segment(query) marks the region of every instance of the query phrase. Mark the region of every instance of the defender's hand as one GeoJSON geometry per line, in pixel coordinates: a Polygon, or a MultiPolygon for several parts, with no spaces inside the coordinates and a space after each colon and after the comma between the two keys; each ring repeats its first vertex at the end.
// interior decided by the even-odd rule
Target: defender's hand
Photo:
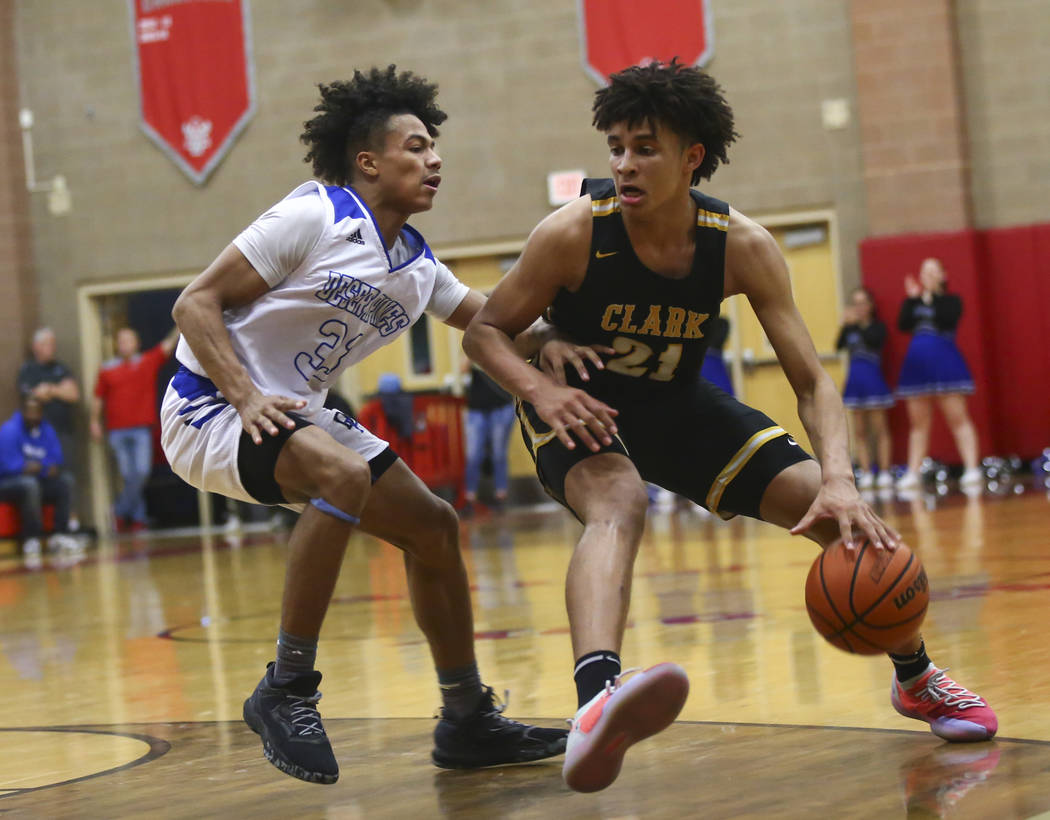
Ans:
{"type": "Polygon", "coordinates": [[[572,437],[573,434],[587,447],[596,452],[600,449],[599,441],[606,446],[612,444],[612,436],[618,431],[612,418],[619,412],[578,389],[560,386],[554,386],[532,403],[541,419],[547,424],[568,449],[575,449],[576,444],[572,437]]]}
{"type": "Polygon", "coordinates": [[[295,429],[295,422],[286,415],[285,411],[298,410],[305,406],[305,400],[295,399],[283,396],[267,395],[255,391],[236,407],[241,419],[243,429],[249,434],[255,444],[261,444],[263,432],[271,436],[277,435],[279,431],[277,424],[289,429],[295,429]]]}
{"type": "Polygon", "coordinates": [[[602,353],[609,355],[616,354],[614,349],[604,345],[580,345],[564,339],[556,338],[544,343],[539,352],[539,362],[542,370],[560,385],[566,385],[565,368],[570,365],[574,367],[582,381],[588,381],[590,377],[587,365],[588,362],[598,370],[604,369],[604,363],[601,358],[602,353]]]}
{"type": "Polygon", "coordinates": [[[856,545],[853,535],[854,529],[861,531],[869,538],[876,549],[895,550],[900,542],[900,535],[883,521],[860,496],[852,480],[847,478],[823,483],[808,511],[790,532],[794,535],[803,533],[819,520],[828,519],[838,520],[843,542],[848,549],[854,549],[856,545]]]}

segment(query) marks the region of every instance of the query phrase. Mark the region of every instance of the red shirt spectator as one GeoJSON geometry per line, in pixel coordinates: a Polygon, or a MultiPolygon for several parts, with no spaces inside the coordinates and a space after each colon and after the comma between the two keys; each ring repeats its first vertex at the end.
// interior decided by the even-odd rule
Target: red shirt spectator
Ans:
{"type": "Polygon", "coordinates": [[[106,363],[100,371],[94,394],[104,402],[105,426],[110,430],[142,426],[152,426],[157,422],[156,387],[157,374],[168,358],[170,353],[160,344],[127,360],[117,359],[106,363]]]}
{"type": "Polygon", "coordinates": [[[117,333],[116,342],[117,357],[103,365],[99,372],[92,409],[92,435],[99,440],[102,435],[101,417],[104,409],[106,430],[117,430],[139,427],[153,427],[157,421],[157,374],[173,351],[177,335],[175,330],[153,348],[140,353],[138,335],[131,328],[123,328],[117,333]]]}

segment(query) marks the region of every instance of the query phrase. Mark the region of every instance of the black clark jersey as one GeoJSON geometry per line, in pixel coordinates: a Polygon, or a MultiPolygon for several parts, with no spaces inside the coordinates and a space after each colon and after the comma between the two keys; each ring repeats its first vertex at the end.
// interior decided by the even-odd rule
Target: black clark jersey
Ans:
{"type": "Polygon", "coordinates": [[[694,257],[690,274],[677,280],[652,272],[636,257],[625,227],[612,179],[586,179],[580,192],[591,196],[593,226],[589,262],[584,280],[576,292],[561,289],[550,308],[549,320],[579,343],[608,345],[617,352],[606,359],[605,371],[591,371],[591,382],[581,383],[572,367],[566,370],[571,385],[584,388],[597,397],[641,397],[679,386],[695,384],[699,377],[713,320],[717,318],[724,288],[725,247],[729,220],[728,204],[691,189],[697,208],[694,257]]]}

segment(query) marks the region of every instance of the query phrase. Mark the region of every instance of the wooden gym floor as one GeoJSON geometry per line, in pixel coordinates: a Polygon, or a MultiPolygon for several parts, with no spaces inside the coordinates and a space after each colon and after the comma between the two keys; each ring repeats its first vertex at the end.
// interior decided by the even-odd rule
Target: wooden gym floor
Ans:
{"type": "MultiPolygon", "coordinates": [[[[808,623],[801,590],[816,547],[763,524],[741,520],[724,523],[685,509],[653,513],[636,569],[633,609],[622,656],[631,667],[674,659],[688,670],[693,687],[680,723],[632,750],[618,783],[598,795],[573,795],[560,780],[560,761],[476,772],[442,772],[429,764],[431,717],[439,701],[429,657],[409,610],[400,559],[394,548],[364,536],[354,535],[321,641],[322,713],[342,769],[336,786],[308,785],[282,775],[263,759],[258,739],[240,721],[241,704],[272,655],[283,575],[284,533],[138,538],[104,542],[81,559],[55,559],[34,570],[14,558],[0,559],[0,814],[16,817],[204,817],[472,818],[897,817],[1050,818],[1050,655],[1045,627],[1050,605],[1050,498],[1030,489],[1022,494],[932,497],[882,503],[884,512],[923,558],[935,596],[924,631],[933,660],[987,698],[999,714],[1001,738],[989,743],[950,746],[892,710],[888,698],[891,668],[884,658],[852,658],[824,644],[808,623]]],[[[499,690],[510,689],[509,715],[557,726],[575,710],[562,582],[578,525],[558,508],[508,513],[463,523],[463,548],[475,587],[478,656],[484,679],[499,690]]]]}

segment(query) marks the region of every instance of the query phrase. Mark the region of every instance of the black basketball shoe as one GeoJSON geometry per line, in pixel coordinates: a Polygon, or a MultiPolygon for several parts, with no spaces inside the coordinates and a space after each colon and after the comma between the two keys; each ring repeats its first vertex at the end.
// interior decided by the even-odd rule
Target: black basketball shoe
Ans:
{"type": "Polygon", "coordinates": [[[265,757],[276,767],[287,774],[305,781],[326,784],[336,783],[338,777],[338,767],[316,706],[322,694],[316,689],[322,678],[320,671],[299,676],[281,687],[275,684],[272,678],[274,663],[269,662],[266,673],[251,696],[244,702],[243,717],[248,726],[262,738],[265,757]]]}
{"type": "Polygon", "coordinates": [[[448,769],[468,769],[535,761],[564,753],[568,731],[527,725],[503,717],[504,704],[498,703],[492,687],[484,687],[484,696],[473,714],[457,720],[448,715],[443,708],[440,713],[441,717],[435,729],[432,759],[436,766],[448,769]]]}

